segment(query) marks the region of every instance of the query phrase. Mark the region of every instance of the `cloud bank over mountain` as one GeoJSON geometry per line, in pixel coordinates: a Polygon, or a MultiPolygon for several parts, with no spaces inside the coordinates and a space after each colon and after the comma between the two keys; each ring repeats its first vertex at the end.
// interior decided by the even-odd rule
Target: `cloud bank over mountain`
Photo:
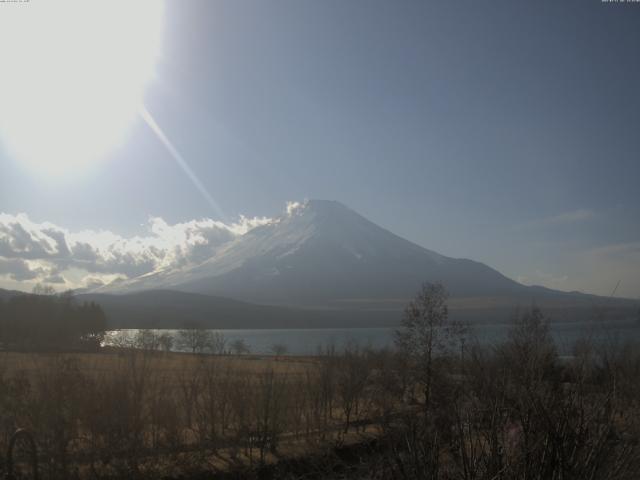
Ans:
{"type": "Polygon", "coordinates": [[[255,227],[269,223],[272,219],[264,217],[249,218],[242,216],[235,222],[228,224],[208,218],[173,224],[168,223],[160,217],[150,217],[147,223],[148,235],[127,238],[107,230],[87,230],[74,232],[49,222],[36,223],[23,213],[15,215],[0,212],[0,283],[6,286],[32,284],[42,282],[54,284],[59,289],[89,287],[107,283],[117,278],[127,279],[166,268],[175,268],[203,261],[215,254],[218,248],[255,227]]]}

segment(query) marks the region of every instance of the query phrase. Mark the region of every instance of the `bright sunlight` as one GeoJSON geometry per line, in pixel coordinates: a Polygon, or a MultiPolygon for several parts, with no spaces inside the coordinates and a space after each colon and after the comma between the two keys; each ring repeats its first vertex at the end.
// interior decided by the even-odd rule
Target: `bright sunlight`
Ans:
{"type": "Polygon", "coordinates": [[[160,51],[164,6],[160,0],[138,0],[134,2],[65,0],[8,4],[0,16],[0,56],[3,60],[0,94],[0,138],[3,147],[17,160],[46,175],[65,175],[102,158],[123,141],[141,105],[144,87],[154,75],[154,67],[160,51]]]}

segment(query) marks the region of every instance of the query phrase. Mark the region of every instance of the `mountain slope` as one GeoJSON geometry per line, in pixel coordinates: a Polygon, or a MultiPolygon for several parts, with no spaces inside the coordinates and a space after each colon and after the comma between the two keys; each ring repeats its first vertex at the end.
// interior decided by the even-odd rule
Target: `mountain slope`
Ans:
{"type": "Polygon", "coordinates": [[[119,293],[153,289],[173,289],[189,292],[224,296],[265,304],[317,306],[356,305],[389,300],[410,298],[424,281],[441,281],[454,297],[530,295],[530,288],[523,286],[485,265],[471,260],[450,258],[416,245],[376,225],[338,202],[312,200],[293,209],[276,221],[256,228],[226,245],[213,257],[201,264],[181,269],[159,272],[108,287],[102,291],[119,293]]]}

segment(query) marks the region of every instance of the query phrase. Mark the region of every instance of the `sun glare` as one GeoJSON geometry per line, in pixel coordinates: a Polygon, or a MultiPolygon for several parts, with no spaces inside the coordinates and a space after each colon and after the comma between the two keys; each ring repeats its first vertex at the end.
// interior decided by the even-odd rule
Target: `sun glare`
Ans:
{"type": "Polygon", "coordinates": [[[103,157],[122,142],[141,105],[144,87],[152,77],[160,48],[164,6],[161,0],[112,1],[57,0],[7,4],[0,15],[0,57],[2,64],[0,79],[0,140],[10,155],[38,171],[48,174],[66,174],[103,157]]]}

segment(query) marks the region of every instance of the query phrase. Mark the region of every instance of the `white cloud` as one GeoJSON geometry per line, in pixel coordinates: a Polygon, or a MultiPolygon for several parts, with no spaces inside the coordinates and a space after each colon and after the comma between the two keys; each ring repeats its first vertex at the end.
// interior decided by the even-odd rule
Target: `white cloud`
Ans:
{"type": "Polygon", "coordinates": [[[69,288],[75,288],[105,284],[117,279],[125,279],[163,269],[201,262],[210,257],[223,245],[255,227],[272,222],[268,217],[250,218],[242,216],[234,223],[229,224],[209,219],[194,220],[182,223],[170,224],[158,217],[151,217],[148,222],[148,235],[142,236],[124,237],[106,230],[89,230],[74,232],[48,222],[35,223],[25,214],[15,215],[0,213],[0,287],[3,279],[14,287],[16,282],[34,283],[39,282],[54,283],[69,288]]]}
{"type": "Polygon", "coordinates": [[[288,216],[292,216],[293,215],[298,211],[304,208],[306,204],[306,200],[305,202],[292,201],[288,201],[286,205],[286,212],[288,216]]]}

